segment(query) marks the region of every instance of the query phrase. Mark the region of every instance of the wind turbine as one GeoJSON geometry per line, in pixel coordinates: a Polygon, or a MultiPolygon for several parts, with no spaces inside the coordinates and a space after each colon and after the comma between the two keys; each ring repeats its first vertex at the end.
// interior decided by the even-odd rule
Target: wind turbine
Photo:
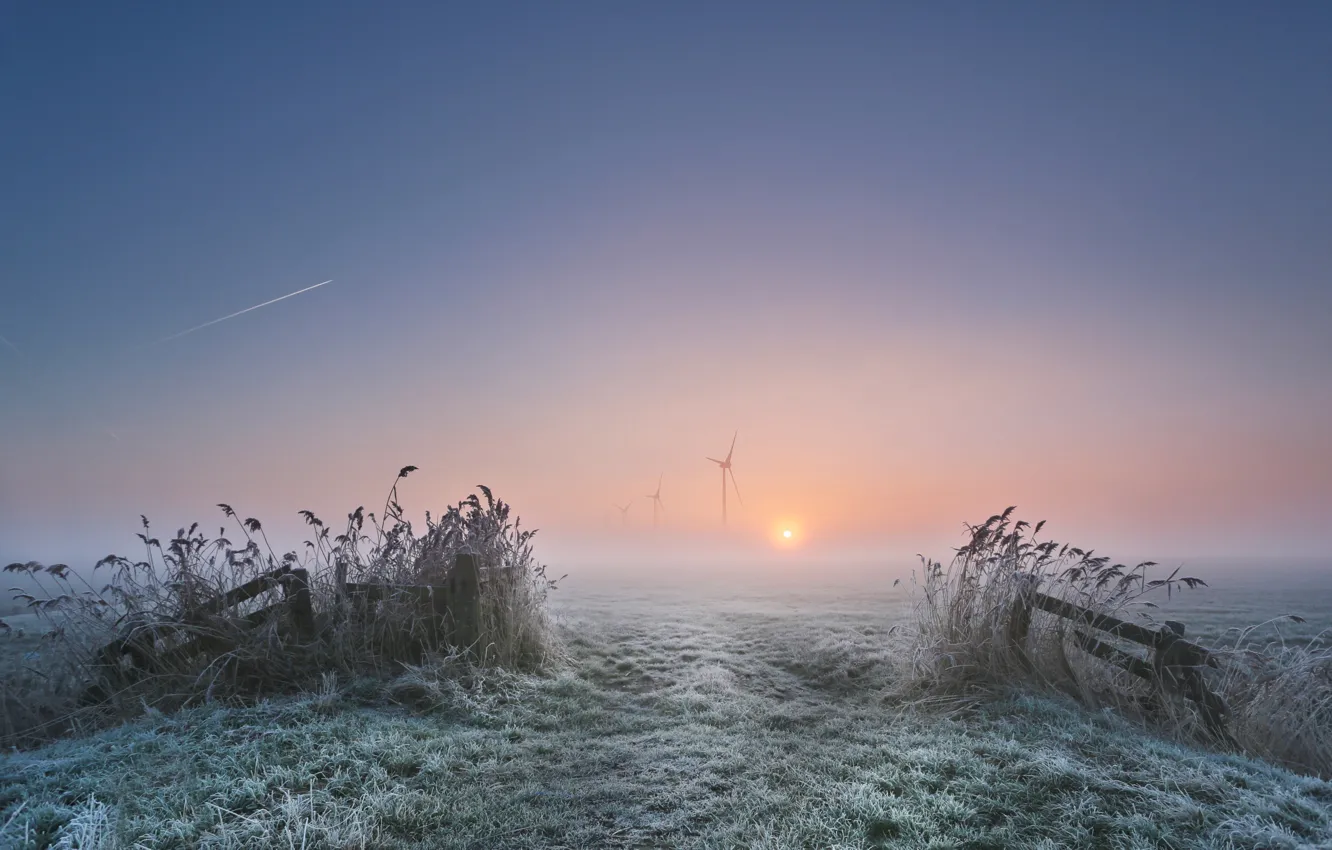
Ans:
{"type": "Polygon", "coordinates": [[[617,504],[613,505],[622,513],[622,525],[627,525],[627,514],[633,503],[631,502],[623,506],[617,504]]]}
{"type": "Polygon", "coordinates": [[[664,506],[660,497],[661,481],[664,476],[659,476],[659,482],[655,493],[645,496],[653,501],[653,523],[655,529],[657,527],[658,519],[658,510],[664,511],[664,506]]]}
{"type": "Polygon", "coordinates": [[[720,466],[722,475],[722,511],[723,525],[727,524],[727,508],[726,504],[727,490],[727,477],[729,472],[732,485],[741,504],[743,505],[743,500],[738,489],[738,484],[736,483],[732,467],[732,457],[738,432],[733,435],[733,440],[725,460],[719,460],[710,457],[706,458],[720,466]]]}

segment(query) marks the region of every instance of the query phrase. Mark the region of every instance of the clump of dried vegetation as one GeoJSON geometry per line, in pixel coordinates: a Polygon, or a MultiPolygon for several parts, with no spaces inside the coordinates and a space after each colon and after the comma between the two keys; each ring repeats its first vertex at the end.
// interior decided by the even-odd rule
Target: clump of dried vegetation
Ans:
{"type": "MultiPolygon", "coordinates": [[[[37,592],[15,594],[43,624],[41,664],[25,663],[0,674],[0,745],[33,745],[70,732],[133,716],[206,702],[243,703],[282,693],[328,690],[332,681],[385,681],[438,665],[442,674],[476,676],[488,669],[539,670],[559,652],[544,603],[557,584],[533,553],[534,530],[524,528],[509,506],[484,486],[435,518],[427,511],[424,531],[414,528],[398,501],[398,483],[417,468],[407,465],[396,476],[380,516],[357,507],[338,534],[310,511],[299,512],[313,533],[302,551],[276,555],[259,520],[241,518],[229,504],[218,505],[240,535],[234,543],[223,528],[211,539],[194,524],[165,542],[153,535],[145,516],[138,536],[147,553],[141,561],[111,554],[96,564],[92,584],[64,564],[15,563],[4,571],[28,575],[37,592]],[[347,592],[348,585],[445,585],[460,554],[472,554],[480,582],[472,622],[465,631],[421,605],[418,595],[390,592],[366,605],[347,592]],[[261,591],[233,605],[224,605],[247,583],[261,591]],[[307,619],[289,602],[304,593],[309,600],[307,619]]],[[[392,686],[368,691],[392,699],[392,686]]]]}
{"type": "MultiPolygon", "coordinates": [[[[1196,704],[1179,691],[1085,652],[1078,624],[1026,605],[1033,591],[1157,630],[1167,626],[1151,616],[1156,604],[1143,597],[1206,585],[1201,579],[1178,576],[1178,569],[1165,578],[1148,579],[1153,561],[1129,567],[1080,548],[1035,538],[1044,525],[1012,520],[1013,507],[968,530],[970,537],[948,565],[922,557],[923,577],[916,579],[915,627],[903,658],[903,685],[915,700],[947,704],[967,701],[979,693],[1018,686],[1061,691],[1093,708],[1113,708],[1174,734],[1258,756],[1308,774],[1332,778],[1332,648],[1319,639],[1297,645],[1279,641],[1260,645],[1250,639],[1254,629],[1236,633],[1226,646],[1210,647],[1208,665],[1199,667],[1208,688],[1224,701],[1225,734],[1209,733],[1196,704]],[[1024,636],[1018,624],[1023,610],[1032,610],[1024,636]]],[[[1144,649],[1122,642],[1116,648],[1122,661],[1130,651],[1141,657],[1144,649]]]]}

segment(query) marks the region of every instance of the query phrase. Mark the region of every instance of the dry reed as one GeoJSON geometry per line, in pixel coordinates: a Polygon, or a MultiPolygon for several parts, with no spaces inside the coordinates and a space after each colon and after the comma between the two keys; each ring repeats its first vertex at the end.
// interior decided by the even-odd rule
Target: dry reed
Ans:
{"type": "Polygon", "coordinates": [[[1093,708],[1111,708],[1138,718],[1167,733],[1233,748],[1315,776],[1332,777],[1332,650],[1282,644],[1254,645],[1245,633],[1236,636],[1233,646],[1212,647],[1215,667],[1201,668],[1208,686],[1227,703],[1228,739],[1222,743],[1206,732],[1195,705],[1178,694],[1088,654],[1074,636],[1072,624],[1038,609],[1032,612],[1025,643],[1014,642],[1014,614],[1023,608],[1023,595],[1034,590],[1098,612],[1160,628],[1150,613],[1156,606],[1144,597],[1154,592],[1172,593],[1206,583],[1174,572],[1162,579],[1148,579],[1153,561],[1128,567],[1080,548],[1035,538],[1044,525],[1012,520],[1012,507],[969,529],[970,538],[948,565],[922,557],[923,575],[912,580],[916,588],[915,627],[903,660],[903,692],[912,699],[965,702],[984,692],[1016,687],[1058,690],[1093,708]]]}

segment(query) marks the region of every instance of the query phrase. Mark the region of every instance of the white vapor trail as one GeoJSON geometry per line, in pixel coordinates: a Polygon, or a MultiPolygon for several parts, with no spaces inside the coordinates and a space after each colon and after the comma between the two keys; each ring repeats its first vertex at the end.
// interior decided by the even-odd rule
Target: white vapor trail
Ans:
{"type": "Polygon", "coordinates": [[[244,309],[223,317],[215,319],[158,340],[150,345],[156,345],[170,341],[218,323],[231,319],[252,311],[304,293],[332,282],[332,279],[322,282],[244,309]]]}
{"type": "Polygon", "coordinates": [[[22,354],[15,345],[2,335],[0,335],[0,343],[2,343],[13,351],[15,355],[22,359],[24,359],[22,354]]]}

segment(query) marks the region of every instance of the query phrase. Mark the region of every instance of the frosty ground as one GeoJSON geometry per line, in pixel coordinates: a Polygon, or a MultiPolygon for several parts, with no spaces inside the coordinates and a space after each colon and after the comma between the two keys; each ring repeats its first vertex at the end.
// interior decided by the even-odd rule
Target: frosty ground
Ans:
{"type": "Polygon", "coordinates": [[[645,848],[649,847],[860,848],[1271,848],[1332,846],[1332,785],[1244,758],[1205,752],[1165,741],[1126,721],[1050,698],[1016,694],[988,699],[966,709],[904,702],[893,696],[893,654],[907,613],[901,590],[767,593],[626,586],[557,593],[556,610],[568,660],[541,677],[488,673],[457,679],[457,669],[407,670],[387,691],[370,683],[327,681],[321,692],[247,708],[202,707],[2,758],[0,770],[0,843],[6,846],[197,847],[645,848]]]}

